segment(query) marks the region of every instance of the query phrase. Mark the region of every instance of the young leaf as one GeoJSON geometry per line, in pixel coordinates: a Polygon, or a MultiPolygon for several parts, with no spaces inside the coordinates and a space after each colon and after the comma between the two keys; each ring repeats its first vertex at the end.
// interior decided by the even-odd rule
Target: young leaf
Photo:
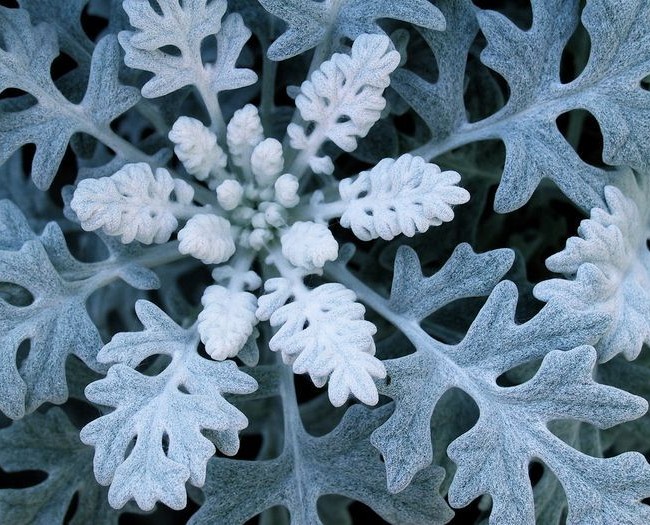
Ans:
{"type": "Polygon", "coordinates": [[[316,386],[322,386],[329,380],[328,393],[333,406],[342,406],[351,394],[366,404],[375,405],[378,401],[378,394],[373,379],[385,377],[384,365],[374,356],[375,350],[373,338],[376,328],[372,323],[363,319],[365,308],[355,301],[356,297],[352,291],[337,283],[329,283],[297,295],[292,303],[284,304],[289,297],[284,290],[287,285],[281,286],[278,278],[265,287],[272,297],[261,297],[258,318],[263,319],[269,318],[271,326],[281,326],[270,341],[269,348],[274,351],[281,351],[283,362],[293,365],[294,373],[308,373],[316,386]],[[272,302],[275,307],[269,312],[268,306],[272,302]]]}
{"type": "Polygon", "coordinates": [[[548,258],[547,265],[551,271],[564,274],[569,279],[552,279],[537,284],[534,289],[535,298],[585,312],[603,313],[609,317],[608,329],[596,346],[600,361],[607,361],[621,352],[627,359],[635,359],[639,354],[643,345],[650,343],[650,252],[647,245],[650,234],[650,185],[644,177],[633,185],[630,197],[624,195],[618,188],[611,186],[605,188],[606,209],[592,208],[591,217],[582,221],[577,231],[580,236],[568,239],[564,250],[548,258]]]}
{"type": "MultiPolygon", "coordinates": [[[[379,118],[386,102],[382,95],[383,91],[390,83],[389,75],[397,67],[399,60],[399,53],[390,49],[390,39],[382,35],[369,35],[363,34],[354,41],[350,55],[337,53],[321,65],[312,75],[310,79],[303,82],[296,100],[296,106],[304,120],[316,122],[316,127],[309,137],[304,137],[304,140],[329,139],[344,151],[353,151],[357,145],[357,137],[364,137],[379,118]]],[[[304,133],[300,133],[295,125],[290,128],[289,132],[294,134],[294,147],[305,149],[299,145],[303,140],[304,133]]]]}
{"type": "Polygon", "coordinates": [[[345,179],[339,183],[339,191],[345,207],[341,217],[341,225],[352,229],[355,235],[362,240],[367,241],[380,237],[388,241],[401,233],[411,238],[416,232],[423,233],[431,226],[438,226],[453,219],[454,214],[451,206],[466,203],[469,199],[469,192],[455,185],[460,181],[460,175],[453,171],[442,172],[437,165],[427,163],[420,157],[405,154],[397,159],[384,159],[369,171],[365,171],[352,179],[345,179]]]}

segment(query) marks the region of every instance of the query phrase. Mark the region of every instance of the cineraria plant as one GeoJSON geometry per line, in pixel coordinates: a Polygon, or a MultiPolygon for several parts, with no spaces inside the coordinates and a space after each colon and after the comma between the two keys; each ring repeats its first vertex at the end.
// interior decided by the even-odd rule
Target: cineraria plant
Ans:
{"type": "Polygon", "coordinates": [[[461,0],[18,0],[0,8],[0,472],[0,522],[13,524],[224,523],[300,524],[419,523],[638,525],[650,523],[649,417],[650,374],[650,191],[650,3],[644,0],[531,0],[531,4],[461,0]]]}

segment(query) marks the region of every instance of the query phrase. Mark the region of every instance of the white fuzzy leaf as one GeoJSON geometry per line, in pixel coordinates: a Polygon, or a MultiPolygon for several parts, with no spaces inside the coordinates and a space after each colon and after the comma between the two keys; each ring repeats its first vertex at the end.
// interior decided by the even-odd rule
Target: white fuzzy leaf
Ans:
{"type": "Polygon", "coordinates": [[[644,178],[639,185],[632,185],[629,198],[614,186],[607,186],[604,193],[608,209],[593,208],[589,219],[583,220],[578,229],[579,236],[568,239],[564,250],[548,258],[547,265],[551,271],[565,274],[568,279],[552,279],[538,284],[534,289],[535,296],[540,300],[556,303],[581,311],[607,314],[610,319],[608,330],[596,345],[600,361],[607,361],[620,352],[629,360],[638,356],[644,343],[650,343],[650,253],[646,244],[650,236],[650,186],[644,178]]]}
{"type": "Polygon", "coordinates": [[[109,503],[115,508],[120,508],[132,497],[143,510],[151,510],[158,500],[175,509],[182,509],[186,504],[185,482],[201,487],[205,481],[205,466],[216,450],[213,443],[200,432],[204,429],[234,433],[248,426],[247,418],[223,398],[224,393],[245,394],[256,390],[256,381],[238,370],[232,361],[218,363],[205,359],[197,353],[198,335],[195,330],[181,328],[152,303],[140,300],[136,305],[136,311],[145,328],[142,332],[117,334],[101,351],[97,358],[104,362],[115,362],[105,378],[90,384],[84,392],[90,401],[116,409],[86,425],[81,432],[81,441],[95,447],[94,469],[97,480],[104,485],[110,484],[109,503]],[[161,354],[172,357],[168,366],[159,375],[149,376],[134,370],[147,357],[161,354]],[[167,450],[163,450],[163,438],[166,434],[169,444],[167,450]],[[134,448],[128,449],[133,438],[137,438],[134,448]]]}
{"type": "Polygon", "coordinates": [[[310,79],[302,83],[300,93],[296,99],[296,105],[305,121],[314,121],[317,125],[313,133],[327,138],[346,151],[353,151],[357,145],[357,137],[365,137],[372,126],[379,119],[386,102],[382,95],[383,91],[390,83],[389,75],[398,65],[400,58],[399,52],[391,50],[391,41],[387,36],[363,34],[356,38],[352,46],[351,55],[336,53],[313,73],[310,79]]]}
{"type": "Polygon", "coordinates": [[[236,111],[227,126],[227,139],[228,149],[234,164],[238,166],[244,166],[250,162],[250,157],[254,147],[264,139],[264,134],[261,122],[257,108],[253,104],[248,104],[236,111]]]}
{"type": "Polygon", "coordinates": [[[469,193],[464,189],[455,185],[460,181],[460,175],[453,171],[442,172],[438,166],[427,162],[420,157],[405,154],[397,159],[383,159],[372,170],[360,173],[355,179],[344,179],[339,185],[339,191],[346,208],[341,217],[341,225],[350,228],[359,239],[367,241],[380,237],[389,240],[400,234],[412,237],[416,232],[423,233],[431,226],[436,226],[452,220],[454,216],[452,205],[466,203],[469,199],[469,193]]]}
{"type": "Polygon", "coordinates": [[[210,214],[197,214],[190,218],[185,226],[178,232],[179,248],[180,253],[192,255],[206,264],[219,264],[228,260],[234,253],[236,249],[231,231],[231,226],[228,220],[222,217],[210,214]]]}
{"type": "Polygon", "coordinates": [[[193,195],[193,190],[187,183],[179,179],[173,179],[167,170],[160,168],[156,169],[155,176],[148,164],[144,163],[127,164],[110,177],[104,177],[97,179],[85,179],[79,182],[70,205],[77,215],[84,230],[91,231],[102,229],[106,234],[121,237],[121,242],[126,244],[135,240],[146,244],[166,242],[178,225],[174,210],[175,205],[190,205],[193,195]],[[173,191],[176,196],[176,201],[169,200],[173,191]]]}
{"type": "Polygon", "coordinates": [[[331,232],[326,225],[312,222],[297,221],[281,236],[282,253],[293,265],[304,269],[310,272],[319,271],[327,261],[335,261],[338,255],[338,244],[331,232]]]}
{"type": "Polygon", "coordinates": [[[246,292],[234,292],[222,286],[212,285],[205,290],[202,299],[203,309],[198,317],[198,327],[199,333],[209,355],[214,359],[219,360],[234,357],[240,352],[252,334],[258,321],[255,315],[257,300],[253,294],[246,292]]]}
{"type": "Polygon", "coordinates": [[[212,175],[216,175],[227,165],[227,157],[217,143],[217,136],[198,120],[190,117],[182,116],[177,119],[168,135],[169,139],[175,144],[174,152],[189,174],[193,175],[199,180],[205,180],[212,175]]]}
{"type": "Polygon", "coordinates": [[[120,42],[126,53],[124,60],[129,67],[152,72],[154,76],[142,88],[142,95],[149,98],[161,97],[188,85],[208,82],[209,74],[201,60],[201,44],[205,37],[217,34],[221,27],[221,19],[227,7],[225,0],[214,0],[209,4],[204,0],[185,1],[181,4],[176,0],[157,0],[161,14],[157,13],[147,0],[124,0],[123,6],[135,31],[121,31],[118,36],[120,42]],[[178,56],[162,51],[167,46],[174,46],[181,52],[178,56]]]}
{"type": "MultiPolygon", "coordinates": [[[[308,373],[317,386],[323,386],[329,378],[328,393],[333,406],[342,406],[351,394],[366,404],[373,405],[378,402],[378,393],[373,378],[384,378],[386,373],[383,363],[374,357],[375,347],[372,336],[376,331],[375,325],[364,319],[365,307],[356,301],[355,293],[338,283],[328,283],[299,295],[293,302],[279,306],[287,300],[286,283],[272,281],[265,286],[267,292],[272,291],[271,303],[277,308],[270,316],[270,325],[280,328],[270,341],[269,348],[274,351],[280,351],[284,362],[292,365],[295,373],[308,373]]],[[[260,300],[260,308],[266,307],[264,295],[260,300]]]]}

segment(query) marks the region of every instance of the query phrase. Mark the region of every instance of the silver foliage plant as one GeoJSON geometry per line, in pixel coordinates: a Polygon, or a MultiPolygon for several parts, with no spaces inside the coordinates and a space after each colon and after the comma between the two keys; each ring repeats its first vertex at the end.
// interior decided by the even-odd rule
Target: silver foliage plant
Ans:
{"type": "Polygon", "coordinates": [[[468,0],[18,0],[18,7],[0,7],[0,465],[5,474],[42,470],[47,476],[0,489],[0,522],[15,524],[116,524],[124,513],[143,523],[169,522],[184,508],[191,524],[242,524],[255,517],[263,524],[444,523],[630,525],[650,524],[650,467],[643,455],[650,452],[650,361],[644,346],[650,342],[650,2],[640,0],[539,0],[499,3],[500,12],[478,7],[468,0]],[[602,132],[602,159],[583,145],[602,132]]]}

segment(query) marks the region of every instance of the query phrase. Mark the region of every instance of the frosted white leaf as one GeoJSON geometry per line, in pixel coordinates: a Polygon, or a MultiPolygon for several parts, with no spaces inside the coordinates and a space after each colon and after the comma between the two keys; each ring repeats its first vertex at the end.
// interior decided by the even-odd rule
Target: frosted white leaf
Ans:
{"type": "Polygon", "coordinates": [[[305,149],[308,144],[308,139],[303,128],[297,124],[291,122],[287,127],[287,134],[290,140],[290,146],[295,149],[300,150],[305,149]]]}
{"type": "Polygon", "coordinates": [[[265,222],[274,227],[278,228],[286,224],[286,218],[284,212],[284,207],[279,204],[268,202],[270,203],[263,203],[266,204],[264,211],[265,222]]]}
{"type": "Polygon", "coordinates": [[[112,176],[95,179],[85,179],[79,182],[70,204],[79,219],[84,230],[91,231],[101,229],[108,235],[119,236],[122,243],[129,243],[135,240],[146,244],[166,242],[178,225],[174,209],[191,204],[194,190],[184,181],[172,178],[165,168],[157,168],[154,175],[149,165],[145,163],[126,164],[112,176]],[[173,192],[177,201],[170,200],[173,192]]]}
{"type": "Polygon", "coordinates": [[[284,160],[281,142],[273,138],[267,138],[255,146],[251,155],[251,169],[258,183],[263,186],[267,186],[273,184],[284,167],[284,160]]]}
{"type": "Polygon", "coordinates": [[[257,108],[253,104],[248,104],[236,111],[227,126],[227,132],[226,136],[229,152],[235,165],[240,166],[244,166],[249,163],[251,154],[254,147],[264,139],[264,134],[263,129],[257,108]]]}
{"type": "Polygon", "coordinates": [[[324,174],[329,175],[334,172],[334,165],[332,159],[327,155],[325,156],[312,156],[309,160],[309,165],[312,171],[316,174],[324,174]]]}
{"type": "Polygon", "coordinates": [[[626,196],[615,186],[607,186],[604,191],[607,209],[595,208],[591,210],[590,218],[582,221],[578,229],[579,237],[572,237],[568,239],[564,250],[548,258],[546,264],[551,271],[564,274],[568,279],[553,279],[539,283],[534,289],[534,296],[541,300],[564,305],[574,310],[607,314],[611,320],[608,329],[596,346],[600,361],[607,361],[621,352],[628,360],[638,356],[644,343],[650,344],[650,252],[647,247],[647,242],[650,237],[650,184],[644,179],[630,190],[630,196],[626,196]]]}
{"type": "MultiPolygon", "coordinates": [[[[350,55],[336,53],[313,72],[309,80],[302,83],[300,92],[295,101],[303,120],[316,122],[316,127],[312,133],[320,137],[327,138],[346,151],[353,151],[357,145],[357,137],[365,137],[370,129],[379,118],[386,102],[382,95],[384,90],[390,83],[389,75],[399,64],[400,56],[398,52],[391,49],[392,43],[386,35],[362,34],[354,40],[350,55]]],[[[300,143],[299,135],[293,129],[294,143],[300,143]]]]}
{"type": "Polygon", "coordinates": [[[218,202],[224,210],[230,211],[235,209],[241,202],[244,192],[242,185],[237,181],[233,179],[227,179],[220,184],[216,189],[218,202]]]}
{"type": "Polygon", "coordinates": [[[201,301],[203,305],[203,309],[198,317],[198,330],[207,352],[215,361],[235,357],[244,346],[252,334],[258,321],[255,313],[257,306],[257,300],[253,294],[246,292],[235,292],[219,285],[211,285],[204,291],[201,301]]]}
{"type": "Polygon", "coordinates": [[[227,165],[227,157],[217,143],[217,136],[198,120],[190,117],[182,116],[177,119],[168,135],[169,139],[175,143],[174,152],[187,171],[199,180],[205,180],[212,175],[216,175],[227,165]]]}
{"type": "Polygon", "coordinates": [[[188,481],[196,487],[205,483],[207,461],[215,454],[215,444],[201,432],[205,429],[231,436],[230,442],[215,441],[223,453],[234,454],[238,448],[237,432],[247,426],[248,420],[241,412],[224,399],[224,394],[246,394],[256,390],[257,382],[239,370],[233,361],[215,362],[201,356],[197,350],[199,336],[196,329],[185,329],[178,325],[156,306],[140,299],[136,304],[136,312],[145,327],[143,331],[116,334],[97,356],[101,362],[114,363],[106,377],[87,386],[84,392],[90,401],[115,409],[86,425],[79,434],[84,443],[95,447],[94,472],[99,484],[110,485],[109,502],[114,508],[120,508],[132,497],[143,510],[152,510],[158,500],[175,509],[183,509],[187,502],[185,485],[188,481]],[[146,375],[135,370],[146,358],[163,354],[172,358],[167,365],[156,375],[146,375]],[[167,448],[163,443],[166,436],[167,448]]]}
{"type": "Polygon", "coordinates": [[[261,310],[266,310],[263,316],[267,315],[270,305],[277,307],[270,316],[270,325],[280,327],[269,343],[271,351],[280,351],[284,362],[293,365],[294,373],[308,373],[317,386],[323,386],[329,377],[328,394],[333,406],[342,406],[351,394],[364,403],[374,406],[378,401],[378,392],[373,378],[383,378],[387,374],[383,363],[375,357],[375,347],[373,339],[376,328],[371,322],[364,320],[365,308],[357,302],[354,292],[337,283],[328,283],[300,294],[292,303],[281,305],[287,300],[286,283],[268,280],[264,289],[272,295],[265,305],[265,295],[259,299],[258,318],[261,310]]]}
{"type": "Polygon", "coordinates": [[[276,310],[286,303],[292,294],[291,284],[289,280],[282,277],[267,279],[264,284],[265,294],[258,298],[258,307],[256,311],[257,318],[261,321],[267,321],[276,310]]]}
{"type": "Polygon", "coordinates": [[[250,234],[248,238],[248,242],[249,246],[255,250],[261,250],[272,239],[272,235],[267,229],[263,228],[255,228],[250,234]]]}
{"type": "Polygon", "coordinates": [[[237,89],[251,85],[257,81],[257,76],[254,71],[244,68],[236,68],[236,62],[246,42],[251,37],[251,32],[244,24],[241,15],[234,13],[227,16],[224,20],[220,30],[216,37],[217,43],[217,60],[211,64],[206,64],[205,68],[209,75],[212,91],[216,93],[227,90],[237,89]]]}
{"type": "Polygon", "coordinates": [[[453,171],[442,172],[438,166],[427,162],[420,157],[405,154],[397,159],[384,159],[369,171],[362,172],[355,178],[342,180],[339,185],[339,191],[345,207],[340,222],[342,226],[350,228],[359,239],[366,241],[380,237],[389,240],[400,234],[411,237],[417,232],[423,233],[431,226],[436,226],[452,220],[454,216],[452,205],[466,203],[469,199],[469,193],[464,189],[456,185],[460,180],[460,175],[453,171]]]}
{"type": "Polygon", "coordinates": [[[281,205],[286,208],[290,208],[294,207],[298,204],[300,199],[298,193],[299,186],[298,179],[292,174],[287,173],[280,176],[276,181],[274,185],[275,195],[275,200],[281,205]]]}
{"type": "Polygon", "coordinates": [[[310,272],[319,271],[327,261],[334,261],[338,256],[338,244],[331,232],[326,225],[307,221],[297,221],[281,236],[282,253],[293,265],[304,269],[310,272]]]}
{"type": "Polygon", "coordinates": [[[191,255],[206,264],[217,264],[227,261],[234,253],[236,248],[234,242],[229,221],[222,217],[211,214],[198,214],[190,218],[186,224],[178,233],[179,247],[179,253],[191,255]]]}

